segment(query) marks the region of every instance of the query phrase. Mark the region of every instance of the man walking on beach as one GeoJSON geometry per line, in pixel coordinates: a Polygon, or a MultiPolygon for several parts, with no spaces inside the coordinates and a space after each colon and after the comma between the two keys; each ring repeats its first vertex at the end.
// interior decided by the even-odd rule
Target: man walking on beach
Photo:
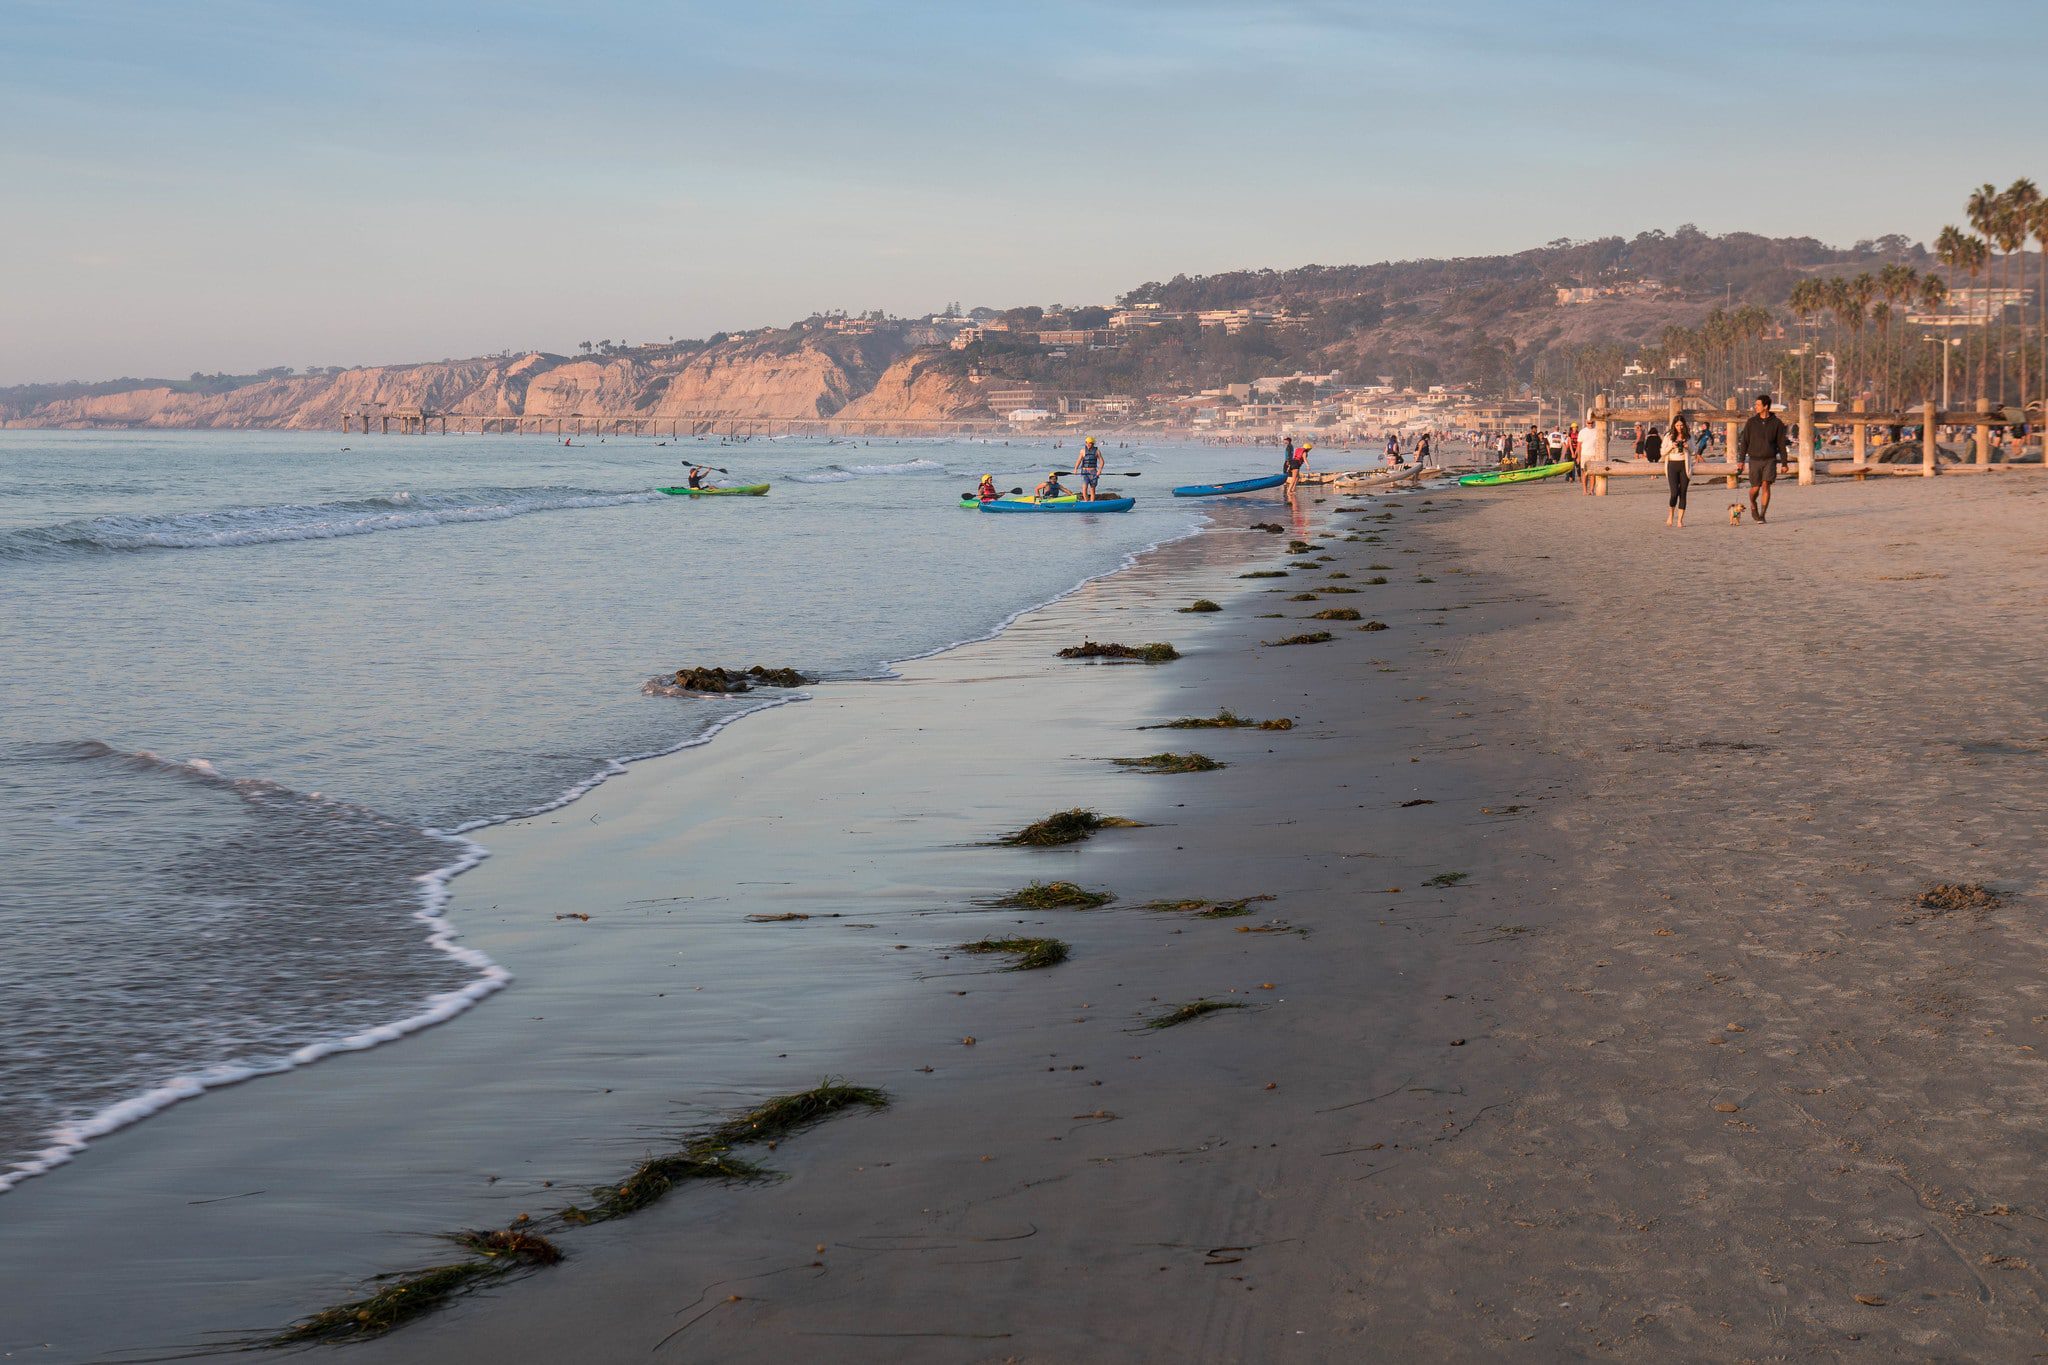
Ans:
{"type": "Polygon", "coordinates": [[[1756,396],[1753,413],[1745,422],[1738,437],[1738,449],[1748,469],[1750,510],[1755,521],[1764,524],[1778,467],[1790,445],[1785,423],[1772,411],[1770,394],[1756,396]]]}

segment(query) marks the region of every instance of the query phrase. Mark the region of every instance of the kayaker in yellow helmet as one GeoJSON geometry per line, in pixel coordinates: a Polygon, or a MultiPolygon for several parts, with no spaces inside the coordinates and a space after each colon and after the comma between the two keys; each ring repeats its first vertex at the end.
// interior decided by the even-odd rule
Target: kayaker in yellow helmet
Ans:
{"type": "Polygon", "coordinates": [[[996,500],[1000,495],[995,485],[991,474],[984,473],[980,478],[977,494],[978,500],[984,503],[996,500]]]}
{"type": "Polygon", "coordinates": [[[1066,491],[1060,484],[1064,471],[1054,470],[1049,473],[1045,481],[1038,485],[1034,491],[1034,495],[1040,502],[1066,496],[1066,491]]]}
{"type": "Polygon", "coordinates": [[[1289,494],[1295,489],[1299,477],[1307,465],[1309,453],[1313,448],[1312,443],[1305,442],[1294,448],[1288,460],[1286,487],[1289,494]]]}
{"type": "Polygon", "coordinates": [[[1072,472],[1080,474],[1084,483],[1080,495],[1083,501],[1096,501],[1099,481],[1102,470],[1102,456],[1094,437],[1089,436],[1085,440],[1076,458],[1072,472]]]}

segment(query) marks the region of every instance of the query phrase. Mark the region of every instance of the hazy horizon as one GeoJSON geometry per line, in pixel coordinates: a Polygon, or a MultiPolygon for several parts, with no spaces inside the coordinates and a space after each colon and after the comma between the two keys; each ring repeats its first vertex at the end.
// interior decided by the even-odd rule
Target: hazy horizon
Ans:
{"type": "Polygon", "coordinates": [[[1024,14],[925,3],[763,4],[747,12],[626,2],[575,15],[528,2],[410,8],[375,0],[336,13],[239,0],[184,5],[16,0],[0,69],[1,163],[13,212],[0,217],[0,291],[11,323],[0,343],[0,384],[405,361],[530,348],[571,353],[581,339],[648,341],[786,322],[826,307],[913,314],[945,305],[1101,302],[1148,279],[1233,269],[1516,252],[1547,242],[1676,227],[1816,237],[1840,245],[1893,232],[1930,241],[1975,184],[2039,173],[2039,120],[2006,111],[2029,101],[2048,12],[2010,0],[1927,6],[1823,0],[1794,12],[1745,0],[1719,8],[1710,33],[1695,15],[1579,1],[1537,13],[1497,0],[1442,13],[1404,4],[1282,3],[1256,11],[1199,0],[1043,4],[1024,14]],[[1975,34],[1997,40],[1966,69],[1927,61],[1975,34]]]}

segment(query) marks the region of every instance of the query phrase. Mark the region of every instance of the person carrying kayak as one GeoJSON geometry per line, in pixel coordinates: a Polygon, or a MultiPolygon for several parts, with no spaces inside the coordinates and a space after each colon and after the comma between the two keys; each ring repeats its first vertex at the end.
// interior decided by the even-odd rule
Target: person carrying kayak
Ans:
{"type": "Polygon", "coordinates": [[[1094,501],[1097,497],[1097,491],[1103,462],[1101,453],[1095,439],[1091,436],[1086,438],[1076,458],[1072,471],[1081,475],[1084,484],[1079,497],[1084,501],[1094,501]]]}
{"type": "Polygon", "coordinates": [[[1057,470],[1050,472],[1045,481],[1038,485],[1034,491],[1034,495],[1038,500],[1043,501],[1060,498],[1066,496],[1066,490],[1059,484],[1064,472],[1057,470]]]}
{"type": "Polygon", "coordinates": [[[985,503],[997,500],[1000,494],[994,483],[992,475],[986,473],[981,476],[976,495],[979,501],[985,503]]]}
{"type": "Polygon", "coordinates": [[[1313,448],[1312,443],[1304,442],[1293,450],[1288,458],[1287,479],[1286,487],[1289,492],[1293,491],[1308,462],[1309,453],[1313,448]]]}

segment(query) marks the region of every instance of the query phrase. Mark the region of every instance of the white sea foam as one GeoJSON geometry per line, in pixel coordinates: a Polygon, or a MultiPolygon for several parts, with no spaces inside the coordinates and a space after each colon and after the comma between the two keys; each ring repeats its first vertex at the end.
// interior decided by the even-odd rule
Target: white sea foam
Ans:
{"type": "Polygon", "coordinates": [[[834,465],[822,470],[790,475],[791,482],[814,484],[846,482],[857,478],[902,475],[942,474],[947,472],[947,466],[941,462],[920,458],[903,462],[875,464],[834,465]]]}

